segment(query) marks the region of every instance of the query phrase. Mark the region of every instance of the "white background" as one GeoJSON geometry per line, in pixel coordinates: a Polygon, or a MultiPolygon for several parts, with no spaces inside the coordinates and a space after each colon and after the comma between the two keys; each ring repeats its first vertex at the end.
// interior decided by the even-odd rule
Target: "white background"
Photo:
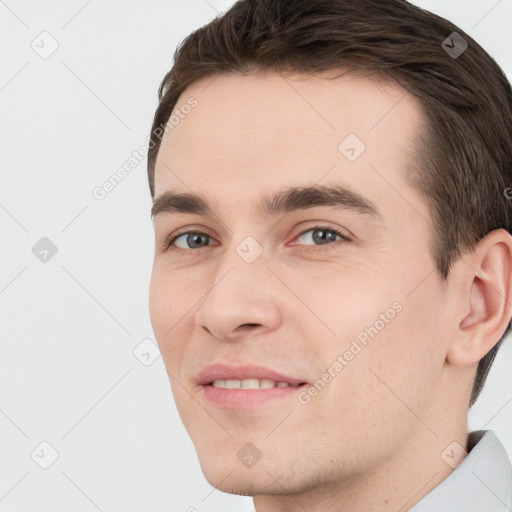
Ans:
{"type": "MultiPolygon", "coordinates": [[[[0,511],[185,511],[193,506],[199,511],[251,510],[251,499],[219,493],[203,479],[194,449],[176,411],[161,357],[145,367],[132,352],[145,338],[153,339],[148,310],[148,290],[154,245],[150,214],[151,202],[144,159],[102,202],[94,198],[91,190],[105,182],[146,140],[157,103],[157,87],[171,64],[176,45],[193,30],[233,4],[228,0],[146,1],[0,1],[0,35],[2,47],[0,73],[1,166],[0,213],[1,240],[0,263],[1,352],[0,357],[0,511]],[[42,59],[30,46],[44,30],[60,45],[50,58],[42,59]],[[44,264],[31,251],[40,238],[47,237],[59,248],[57,254],[44,264]],[[52,453],[38,446],[43,440],[51,444],[60,456],[48,469],[41,469],[30,456],[43,463],[52,453]]],[[[512,0],[431,1],[416,3],[451,19],[483,45],[512,78],[512,0]]],[[[494,429],[512,457],[512,346],[509,339],[500,351],[481,398],[470,413],[470,430],[494,429]]]]}

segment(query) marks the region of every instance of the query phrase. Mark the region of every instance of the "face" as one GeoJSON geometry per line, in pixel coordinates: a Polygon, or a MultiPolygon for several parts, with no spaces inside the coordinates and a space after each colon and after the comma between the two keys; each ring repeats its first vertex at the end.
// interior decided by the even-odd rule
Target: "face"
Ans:
{"type": "Polygon", "coordinates": [[[155,180],[155,255],[150,287],[150,316],[180,415],[195,446],[206,478],[221,491],[250,495],[291,493],[361,475],[392,457],[424,428],[418,417],[428,420],[430,401],[444,363],[446,332],[440,319],[451,311],[429,250],[431,216],[424,200],[406,181],[406,174],[413,164],[410,153],[423,118],[418,102],[397,85],[349,73],[336,78],[276,75],[220,76],[199,81],[185,90],[176,107],[178,121],[165,133],[156,163],[155,180]],[[183,193],[198,195],[207,205],[184,199],[183,193]],[[180,194],[176,199],[159,200],[166,194],[180,194]]]}

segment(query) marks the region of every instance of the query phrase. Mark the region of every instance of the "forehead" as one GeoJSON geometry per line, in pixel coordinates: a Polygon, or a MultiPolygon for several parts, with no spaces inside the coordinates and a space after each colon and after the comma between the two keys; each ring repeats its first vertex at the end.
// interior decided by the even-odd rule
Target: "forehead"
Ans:
{"type": "MultiPolygon", "coordinates": [[[[276,74],[220,75],[199,80],[185,90],[174,109],[173,123],[163,137],[155,168],[155,198],[166,191],[181,192],[194,192],[211,197],[213,203],[228,200],[235,207],[247,209],[247,204],[255,204],[258,197],[291,186],[309,186],[316,183],[344,185],[361,193],[377,204],[385,196],[387,203],[404,203],[404,195],[415,194],[405,181],[405,174],[413,164],[411,150],[421,127],[423,115],[419,102],[404,89],[393,82],[359,74],[331,72],[320,76],[276,74]],[[194,108],[183,108],[192,101],[196,102],[194,108]]],[[[423,207],[418,197],[408,197],[423,207]]]]}

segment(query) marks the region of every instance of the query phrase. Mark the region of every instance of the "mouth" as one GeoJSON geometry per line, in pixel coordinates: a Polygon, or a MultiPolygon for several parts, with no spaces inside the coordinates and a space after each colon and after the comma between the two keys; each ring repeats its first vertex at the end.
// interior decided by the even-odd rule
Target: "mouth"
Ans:
{"type": "Polygon", "coordinates": [[[201,371],[198,377],[198,383],[202,388],[206,401],[219,408],[226,409],[252,409],[278,400],[289,399],[295,395],[302,387],[307,385],[306,380],[286,375],[266,367],[249,365],[237,366],[230,366],[217,364],[208,366],[201,371]]]}

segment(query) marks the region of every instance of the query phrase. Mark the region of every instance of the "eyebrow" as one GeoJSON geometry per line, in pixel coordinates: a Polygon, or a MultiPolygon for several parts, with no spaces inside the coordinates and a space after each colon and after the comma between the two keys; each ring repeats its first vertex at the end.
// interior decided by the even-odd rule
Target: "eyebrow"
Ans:
{"type": "MultiPolygon", "coordinates": [[[[382,215],[376,205],[366,198],[345,186],[338,185],[334,186],[316,186],[303,187],[289,187],[263,198],[255,205],[258,211],[268,216],[321,206],[331,206],[357,213],[382,222],[382,215]]],[[[207,216],[214,216],[213,212],[205,198],[195,193],[175,193],[168,190],[154,200],[151,211],[151,218],[164,214],[179,213],[195,214],[207,216]]]]}

